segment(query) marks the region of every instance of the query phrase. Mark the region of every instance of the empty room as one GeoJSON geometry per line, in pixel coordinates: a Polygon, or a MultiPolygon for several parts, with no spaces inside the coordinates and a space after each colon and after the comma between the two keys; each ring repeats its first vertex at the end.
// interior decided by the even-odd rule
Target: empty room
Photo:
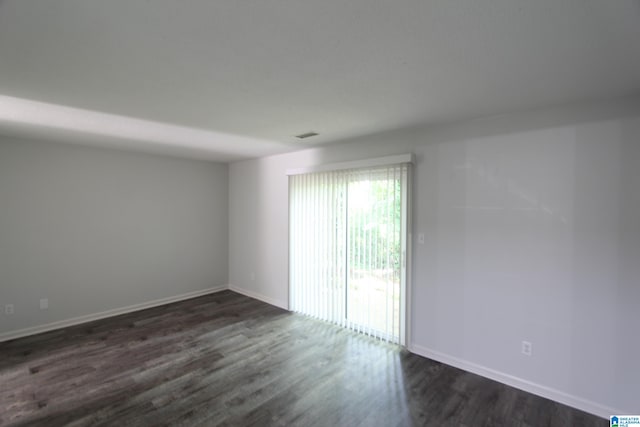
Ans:
{"type": "Polygon", "coordinates": [[[395,1],[231,0],[0,0],[0,426],[389,426],[626,427],[640,425],[640,0],[399,0],[395,1]]]}

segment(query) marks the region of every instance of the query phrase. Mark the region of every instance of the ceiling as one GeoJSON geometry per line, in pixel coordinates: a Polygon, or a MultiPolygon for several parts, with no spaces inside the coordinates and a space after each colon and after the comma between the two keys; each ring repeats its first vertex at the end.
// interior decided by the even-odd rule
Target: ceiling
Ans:
{"type": "Polygon", "coordinates": [[[640,92],[640,0],[348,0],[0,0],[0,133],[134,147],[226,161],[278,153],[401,127],[444,123],[546,106],[624,96],[640,92]],[[311,130],[321,135],[301,141],[294,136],[311,130]]]}

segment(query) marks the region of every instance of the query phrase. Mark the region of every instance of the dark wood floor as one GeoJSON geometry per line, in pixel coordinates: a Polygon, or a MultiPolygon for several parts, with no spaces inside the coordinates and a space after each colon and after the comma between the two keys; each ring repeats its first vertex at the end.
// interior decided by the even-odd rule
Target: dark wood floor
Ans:
{"type": "Polygon", "coordinates": [[[288,312],[229,291],[216,294],[0,344],[0,426],[101,426],[161,426],[165,425],[242,426],[404,426],[417,425],[440,426],[607,426],[607,421],[466,372],[411,354],[404,350],[331,325],[288,312]]]}

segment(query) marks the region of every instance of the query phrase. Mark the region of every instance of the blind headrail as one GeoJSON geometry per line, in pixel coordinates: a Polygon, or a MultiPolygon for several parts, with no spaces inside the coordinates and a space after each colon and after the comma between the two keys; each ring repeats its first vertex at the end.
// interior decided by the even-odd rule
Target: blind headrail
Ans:
{"type": "Polygon", "coordinates": [[[317,165],[305,167],[288,169],[286,171],[286,175],[290,176],[295,175],[299,175],[311,173],[342,170],[353,169],[368,168],[380,166],[387,166],[401,164],[414,163],[414,154],[401,154],[399,155],[395,155],[376,158],[359,160],[321,165],[317,165]]]}

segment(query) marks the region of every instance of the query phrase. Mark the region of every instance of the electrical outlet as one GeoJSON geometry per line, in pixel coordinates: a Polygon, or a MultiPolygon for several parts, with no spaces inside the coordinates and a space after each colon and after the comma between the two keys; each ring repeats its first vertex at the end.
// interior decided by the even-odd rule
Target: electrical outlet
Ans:
{"type": "Polygon", "coordinates": [[[532,343],[527,341],[522,341],[521,348],[522,355],[523,354],[527,356],[531,356],[532,354],[532,343]]]}
{"type": "Polygon", "coordinates": [[[41,310],[45,310],[48,309],[49,305],[49,302],[47,298],[42,298],[44,299],[40,299],[40,308],[41,310]]]}
{"type": "Polygon", "coordinates": [[[8,315],[13,315],[14,313],[14,305],[12,304],[6,304],[5,307],[5,314],[8,315]]]}
{"type": "Polygon", "coordinates": [[[251,281],[255,281],[256,277],[255,273],[253,272],[251,272],[250,275],[250,279],[251,281]]]}
{"type": "Polygon", "coordinates": [[[418,243],[420,244],[424,244],[425,242],[425,234],[423,233],[419,233],[418,236],[418,243]]]}

